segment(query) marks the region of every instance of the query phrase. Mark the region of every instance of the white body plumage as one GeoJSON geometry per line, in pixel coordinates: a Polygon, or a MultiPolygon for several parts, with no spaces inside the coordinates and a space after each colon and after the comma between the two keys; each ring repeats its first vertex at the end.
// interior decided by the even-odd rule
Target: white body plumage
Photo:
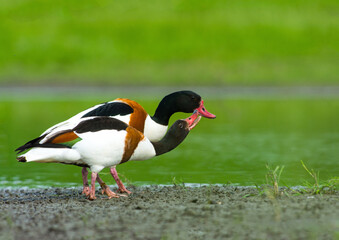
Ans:
{"type": "Polygon", "coordinates": [[[155,150],[150,140],[146,138],[138,131],[130,127],[125,130],[106,129],[93,132],[90,131],[81,133],[74,132],[81,140],[77,142],[70,148],[51,148],[39,147],[33,148],[26,153],[18,157],[25,157],[27,162],[50,162],[89,166],[92,172],[100,172],[103,168],[116,166],[123,161],[138,160],[145,160],[154,157],[156,154],[155,150]],[[136,135],[139,135],[137,137],[140,141],[130,143],[130,138],[136,135]],[[128,152],[128,159],[123,159],[127,152],[128,152]]]}

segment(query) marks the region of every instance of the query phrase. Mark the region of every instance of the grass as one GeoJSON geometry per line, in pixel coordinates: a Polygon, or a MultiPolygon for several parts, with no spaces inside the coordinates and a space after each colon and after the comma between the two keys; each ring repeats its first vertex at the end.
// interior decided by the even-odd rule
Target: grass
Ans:
{"type": "Polygon", "coordinates": [[[307,181],[305,181],[305,188],[300,190],[303,192],[310,193],[315,195],[319,194],[328,193],[330,194],[335,193],[338,188],[339,182],[339,178],[335,177],[325,181],[320,181],[319,173],[312,169],[311,170],[307,168],[307,167],[301,159],[301,163],[303,167],[312,178],[313,182],[314,183],[311,183],[307,181]]]}
{"type": "Polygon", "coordinates": [[[291,192],[294,195],[299,195],[300,193],[304,193],[316,195],[323,194],[335,194],[338,188],[339,182],[339,178],[337,177],[330,179],[326,181],[320,181],[319,173],[312,169],[311,170],[307,167],[303,161],[301,161],[302,166],[306,171],[313,179],[313,183],[307,182],[305,180],[305,186],[296,190],[289,188],[290,187],[285,188],[279,187],[280,185],[281,175],[284,169],[284,165],[283,167],[277,166],[273,168],[266,164],[267,171],[266,178],[266,185],[259,187],[257,186],[259,196],[265,195],[268,198],[272,205],[272,211],[274,215],[276,222],[280,222],[282,213],[280,201],[279,203],[278,198],[284,195],[289,197],[291,192]]]}
{"type": "Polygon", "coordinates": [[[176,187],[180,187],[184,188],[186,187],[183,179],[182,178],[178,179],[174,176],[172,179],[172,184],[176,187]]]}
{"type": "Polygon", "coordinates": [[[265,176],[266,180],[266,184],[262,186],[260,186],[256,185],[259,195],[265,195],[270,199],[274,200],[278,197],[282,196],[284,193],[279,186],[280,182],[280,178],[282,173],[284,169],[284,166],[280,167],[281,166],[276,166],[274,169],[270,166],[267,163],[266,166],[267,172],[265,176]]]}
{"type": "Polygon", "coordinates": [[[286,195],[288,196],[290,191],[292,194],[303,194],[305,193],[314,195],[327,194],[334,194],[338,190],[339,182],[339,177],[334,177],[327,180],[321,181],[319,175],[319,170],[317,173],[314,169],[309,169],[301,159],[302,166],[311,177],[313,182],[304,181],[304,186],[295,190],[288,187],[284,190],[280,185],[280,181],[281,175],[284,169],[284,165],[283,167],[277,166],[273,169],[266,163],[267,172],[265,178],[266,176],[266,185],[260,186],[256,185],[257,190],[259,195],[264,195],[268,197],[272,202],[272,203],[276,204],[276,199],[281,196],[286,195]],[[288,189],[289,191],[284,191],[288,189]]]}
{"type": "Polygon", "coordinates": [[[271,185],[273,187],[270,189],[267,188],[266,191],[268,195],[273,195],[274,199],[275,198],[282,195],[282,193],[279,188],[279,185],[281,174],[284,168],[284,166],[280,167],[281,166],[277,166],[274,170],[267,164],[266,165],[267,170],[268,168],[268,172],[266,175],[266,179],[267,185],[271,185]]]}
{"type": "MultiPolygon", "coordinates": [[[[315,195],[324,194],[335,194],[338,189],[339,182],[339,178],[337,177],[324,181],[320,181],[319,172],[317,172],[312,169],[311,170],[307,168],[303,161],[301,161],[302,166],[313,179],[314,183],[312,183],[305,181],[305,186],[298,189],[299,190],[292,189],[289,187],[285,188],[279,187],[280,185],[281,175],[285,167],[276,166],[273,170],[267,163],[266,166],[267,170],[266,179],[266,185],[260,186],[256,186],[259,196],[266,196],[270,201],[272,205],[272,210],[275,217],[275,221],[279,222],[281,219],[281,207],[278,198],[284,195],[286,196],[290,196],[290,194],[296,195],[305,194],[303,193],[315,195]]],[[[243,197],[251,196],[252,195],[247,195],[243,197]]]]}
{"type": "Polygon", "coordinates": [[[251,1],[204,1],[181,1],[177,0],[165,1],[154,0],[143,2],[134,0],[122,1],[81,1],[43,1],[1,0],[0,18],[0,84],[68,84],[71,79],[73,84],[112,84],[193,85],[311,85],[338,84],[338,70],[336,62],[339,50],[338,12],[339,4],[336,0],[321,0],[307,1],[303,0],[271,1],[267,0],[251,1]]]}

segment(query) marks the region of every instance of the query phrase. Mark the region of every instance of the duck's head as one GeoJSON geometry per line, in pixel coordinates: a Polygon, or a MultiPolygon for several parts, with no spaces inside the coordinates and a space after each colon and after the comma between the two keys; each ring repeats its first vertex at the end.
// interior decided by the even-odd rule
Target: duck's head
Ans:
{"type": "Polygon", "coordinates": [[[200,121],[201,117],[198,111],[196,109],[191,116],[185,119],[180,119],[175,122],[174,123],[171,127],[170,130],[173,129],[176,131],[184,131],[188,132],[194,128],[198,123],[200,121]]]}
{"type": "Polygon", "coordinates": [[[177,109],[177,111],[188,113],[192,113],[196,110],[199,114],[200,116],[213,119],[217,117],[213,114],[207,111],[204,105],[204,102],[200,95],[192,91],[186,90],[185,91],[181,91],[175,92],[165,97],[175,99],[175,103],[174,104],[177,109]]]}
{"type": "Polygon", "coordinates": [[[189,133],[197,124],[200,121],[201,117],[198,112],[199,111],[194,111],[193,115],[185,119],[181,119],[174,122],[162,140],[158,142],[152,142],[153,145],[157,156],[163,154],[172,150],[178,146],[186,137],[189,133]]]}
{"type": "Polygon", "coordinates": [[[177,139],[179,143],[180,142],[184,139],[193,128],[197,125],[201,118],[198,111],[196,109],[193,114],[189,117],[185,119],[180,119],[174,122],[170,128],[167,133],[168,137],[175,139],[177,139]]]}
{"type": "Polygon", "coordinates": [[[192,113],[195,111],[197,111],[199,115],[208,118],[213,118],[217,117],[215,115],[208,112],[205,107],[201,96],[194,92],[186,90],[187,91],[180,91],[174,92],[164,97],[159,104],[152,119],[156,122],[163,125],[168,125],[169,120],[172,115],[177,112],[192,113]]]}

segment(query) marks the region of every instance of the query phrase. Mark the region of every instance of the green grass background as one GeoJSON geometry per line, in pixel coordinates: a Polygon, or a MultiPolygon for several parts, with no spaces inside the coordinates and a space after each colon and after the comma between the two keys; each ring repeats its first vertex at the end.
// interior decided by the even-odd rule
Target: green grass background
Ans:
{"type": "Polygon", "coordinates": [[[134,85],[279,85],[339,85],[339,2],[335,0],[217,0],[213,1],[201,0],[171,0],[167,1],[153,0],[146,1],[128,0],[124,1],[102,0],[0,0],[0,85],[21,84],[39,84],[55,85],[59,84],[134,85]]]}

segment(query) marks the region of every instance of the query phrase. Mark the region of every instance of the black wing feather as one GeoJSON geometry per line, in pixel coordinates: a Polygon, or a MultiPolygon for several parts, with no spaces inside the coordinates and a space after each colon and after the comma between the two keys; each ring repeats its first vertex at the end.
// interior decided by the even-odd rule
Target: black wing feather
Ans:
{"type": "Polygon", "coordinates": [[[20,153],[39,144],[39,143],[47,134],[40,136],[30,141],[29,141],[23,145],[19,147],[16,149],[15,150],[16,152],[17,150],[19,154],[20,153]]]}
{"type": "Polygon", "coordinates": [[[96,117],[98,118],[94,118],[80,122],[73,130],[74,131],[78,133],[91,132],[96,132],[101,130],[114,129],[119,131],[121,130],[125,130],[128,126],[127,124],[117,119],[109,117],[96,117]]]}
{"type": "Polygon", "coordinates": [[[61,144],[47,143],[42,144],[38,143],[48,134],[44,134],[44,135],[38,137],[32,140],[17,148],[15,151],[17,151],[17,155],[18,154],[27,150],[34,147],[42,147],[49,148],[47,147],[54,148],[68,148],[70,147],[61,144]]]}
{"type": "Polygon", "coordinates": [[[109,103],[104,103],[102,106],[98,107],[82,116],[82,118],[88,117],[99,116],[113,116],[120,115],[122,116],[130,114],[134,112],[133,108],[128,105],[128,104],[120,102],[107,102],[109,103]]]}

